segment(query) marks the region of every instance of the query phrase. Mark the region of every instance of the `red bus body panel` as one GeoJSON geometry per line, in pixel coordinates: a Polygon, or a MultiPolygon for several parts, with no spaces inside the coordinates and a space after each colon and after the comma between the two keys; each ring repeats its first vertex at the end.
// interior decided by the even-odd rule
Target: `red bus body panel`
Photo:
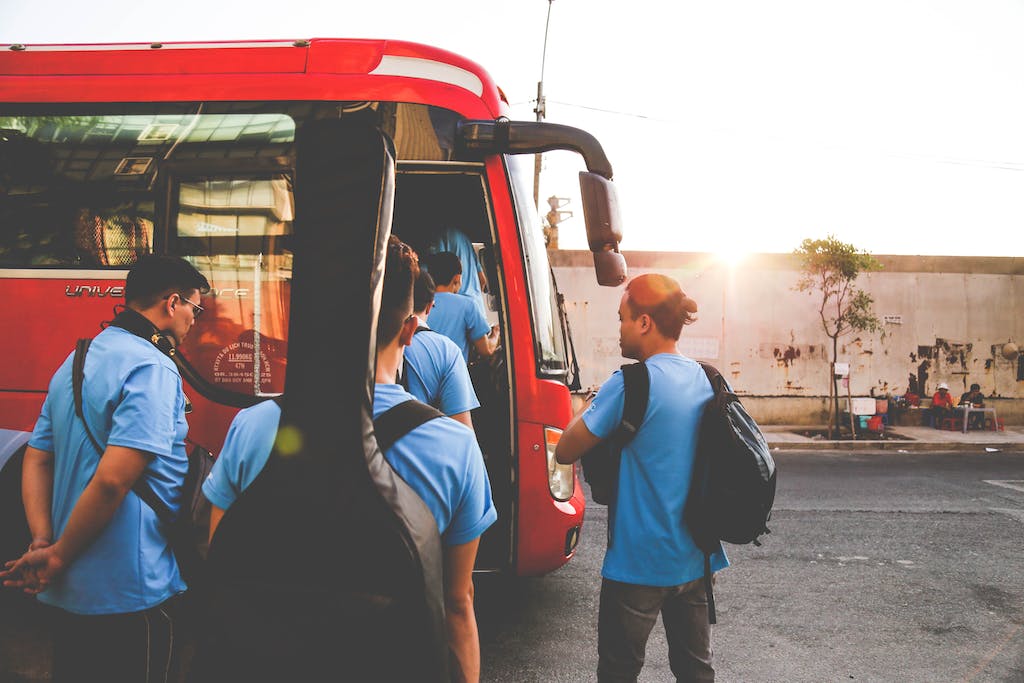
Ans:
{"type": "MultiPolygon", "coordinates": [[[[241,41],[211,44],[186,43],[74,46],[28,46],[21,50],[0,45],[0,103],[109,103],[220,101],[395,101],[443,106],[468,118],[491,119],[507,114],[508,108],[494,81],[476,63],[444,50],[403,41],[318,39],[307,41],[241,41]],[[429,75],[434,67],[442,70],[439,79],[429,75]]],[[[544,574],[564,564],[574,553],[565,540],[582,526],[584,499],[578,482],[571,500],[556,502],[549,491],[543,427],[564,428],[571,415],[566,385],[538,378],[522,246],[503,160],[490,156],[486,162],[507,293],[515,413],[513,457],[516,490],[513,569],[520,575],[544,574]]],[[[98,321],[112,319],[112,304],[123,303],[124,271],[20,270],[0,278],[10,329],[0,335],[0,357],[5,359],[0,372],[0,428],[28,431],[33,426],[53,372],[72,350],[76,339],[98,334],[98,321]],[[53,322],[40,326],[17,326],[17,321],[44,317],[53,322]]],[[[236,409],[212,403],[187,386],[195,410],[190,416],[190,440],[218,452],[236,409]]]]}

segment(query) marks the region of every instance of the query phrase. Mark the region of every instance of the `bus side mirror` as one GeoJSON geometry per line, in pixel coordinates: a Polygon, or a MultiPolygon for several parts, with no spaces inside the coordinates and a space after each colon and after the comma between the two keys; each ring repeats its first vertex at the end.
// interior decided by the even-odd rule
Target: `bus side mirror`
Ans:
{"type": "Polygon", "coordinates": [[[618,247],[622,237],[622,228],[616,189],[612,182],[598,174],[589,172],[581,172],[579,176],[588,243],[594,258],[595,272],[599,286],[618,286],[627,279],[627,265],[618,247]]]}

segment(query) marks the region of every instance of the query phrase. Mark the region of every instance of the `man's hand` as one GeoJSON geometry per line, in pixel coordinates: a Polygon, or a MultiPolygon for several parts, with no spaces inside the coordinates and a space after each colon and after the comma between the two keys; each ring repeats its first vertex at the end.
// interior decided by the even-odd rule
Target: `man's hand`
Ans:
{"type": "Polygon", "coordinates": [[[586,453],[599,444],[603,440],[591,432],[582,418],[596,394],[592,394],[587,397],[583,406],[570,421],[563,433],[556,447],[555,456],[557,462],[561,464],[571,464],[578,460],[586,453]]]}
{"type": "Polygon", "coordinates": [[[480,337],[473,342],[474,347],[480,356],[484,358],[488,358],[492,356],[500,343],[500,329],[498,325],[492,325],[488,334],[480,337]]]}
{"type": "Polygon", "coordinates": [[[34,538],[28,547],[28,551],[36,550],[44,548],[52,545],[51,539],[47,538],[34,538]]]}
{"type": "Polygon", "coordinates": [[[26,594],[35,595],[45,590],[66,569],[66,565],[55,546],[49,545],[45,547],[29,551],[17,560],[8,561],[5,565],[5,570],[0,571],[0,577],[5,587],[22,589],[26,594]]]}

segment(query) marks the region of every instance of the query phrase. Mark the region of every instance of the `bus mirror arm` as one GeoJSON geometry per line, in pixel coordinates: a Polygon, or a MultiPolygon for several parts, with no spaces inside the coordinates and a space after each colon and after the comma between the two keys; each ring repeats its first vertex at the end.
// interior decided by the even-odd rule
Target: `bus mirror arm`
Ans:
{"type": "Polygon", "coordinates": [[[574,151],[582,156],[588,170],[610,180],[613,173],[611,165],[602,147],[595,137],[583,130],[565,125],[542,122],[509,121],[506,117],[495,120],[469,120],[458,123],[458,138],[466,150],[486,154],[535,154],[557,150],[574,151]]]}

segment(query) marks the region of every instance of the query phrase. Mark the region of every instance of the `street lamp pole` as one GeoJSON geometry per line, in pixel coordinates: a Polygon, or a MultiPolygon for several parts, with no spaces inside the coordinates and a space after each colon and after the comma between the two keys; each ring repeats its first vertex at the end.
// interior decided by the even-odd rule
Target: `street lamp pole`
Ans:
{"type": "MultiPolygon", "coordinates": [[[[537,86],[537,97],[536,106],[534,110],[536,114],[536,121],[541,122],[545,118],[546,112],[546,106],[543,91],[543,83],[546,58],[546,52],[551,10],[553,0],[548,0],[549,4],[546,21],[542,57],[542,62],[540,79],[537,86]]],[[[535,154],[534,187],[533,197],[535,205],[539,210],[539,183],[542,160],[542,153],[535,154]]]]}

